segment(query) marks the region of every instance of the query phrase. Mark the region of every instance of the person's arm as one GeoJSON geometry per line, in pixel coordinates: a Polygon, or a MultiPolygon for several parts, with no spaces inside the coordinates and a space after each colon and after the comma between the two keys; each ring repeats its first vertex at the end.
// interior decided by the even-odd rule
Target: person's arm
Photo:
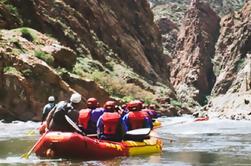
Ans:
{"type": "Polygon", "coordinates": [[[152,119],[150,117],[146,117],[145,120],[145,121],[146,126],[144,127],[149,128],[153,128],[152,119]]]}
{"type": "Polygon", "coordinates": [[[125,128],[123,124],[123,118],[120,118],[120,126],[119,124],[120,128],[120,130],[121,134],[120,132],[121,138],[124,138],[124,136],[126,132],[125,128]]]}
{"type": "Polygon", "coordinates": [[[129,130],[128,127],[128,114],[126,115],[122,118],[122,127],[125,132],[127,132],[129,130]]]}
{"type": "Polygon", "coordinates": [[[41,125],[43,122],[44,120],[45,122],[46,116],[46,112],[47,106],[48,105],[44,106],[42,113],[41,125]]]}
{"type": "Polygon", "coordinates": [[[103,132],[103,124],[102,115],[98,120],[96,125],[97,129],[97,133],[99,139],[100,137],[103,132]]]}

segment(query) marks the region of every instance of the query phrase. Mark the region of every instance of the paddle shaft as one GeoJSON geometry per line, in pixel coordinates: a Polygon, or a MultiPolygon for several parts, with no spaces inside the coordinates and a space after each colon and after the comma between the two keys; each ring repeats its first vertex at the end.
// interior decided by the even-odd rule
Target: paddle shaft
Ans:
{"type": "Polygon", "coordinates": [[[27,160],[34,149],[35,149],[37,145],[41,142],[48,132],[47,130],[38,140],[34,145],[28,152],[28,153],[23,154],[22,157],[23,158],[27,158],[27,160]]]}

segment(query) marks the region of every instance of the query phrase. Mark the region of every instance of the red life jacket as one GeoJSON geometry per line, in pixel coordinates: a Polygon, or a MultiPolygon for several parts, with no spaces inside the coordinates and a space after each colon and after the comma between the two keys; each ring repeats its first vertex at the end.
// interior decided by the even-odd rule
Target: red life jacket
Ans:
{"type": "Polygon", "coordinates": [[[105,112],[102,116],[102,118],[104,126],[104,134],[109,135],[117,134],[116,133],[116,131],[118,126],[120,122],[120,118],[121,118],[119,114],[116,112],[113,113],[109,112],[105,112]]]}
{"type": "Polygon", "coordinates": [[[83,126],[84,129],[87,129],[88,125],[91,115],[91,109],[83,109],[79,111],[79,114],[78,123],[83,126]]]}
{"type": "Polygon", "coordinates": [[[129,121],[129,123],[131,127],[131,130],[135,129],[144,128],[145,122],[144,124],[144,119],[147,117],[149,117],[147,113],[148,112],[140,111],[137,111],[133,112],[129,112],[129,117],[128,115],[129,121]]]}

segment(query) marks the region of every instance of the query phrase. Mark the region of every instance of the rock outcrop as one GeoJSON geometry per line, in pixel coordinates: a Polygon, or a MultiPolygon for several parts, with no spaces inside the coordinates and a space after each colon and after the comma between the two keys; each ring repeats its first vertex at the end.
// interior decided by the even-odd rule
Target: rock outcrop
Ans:
{"type": "Polygon", "coordinates": [[[214,60],[214,70],[217,76],[216,82],[213,88],[212,95],[217,97],[212,97],[209,103],[205,108],[209,115],[223,118],[238,119],[236,120],[245,119],[251,119],[250,112],[251,108],[250,104],[251,90],[251,26],[251,3],[249,0],[240,11],[234,12],[224,17],[221,22],[221,30],[219,39],[216,45],[216,54],[214,60]]]}
{"type": "Polygon", "coordinates": [[[147,0],[137,1],[125,0],[127,1],[107,0],[101,1],[97,0],[89,1],[63,0],[57,0],[53,1],[49,0],[42,1],[38,0],[10,0],[1,2],[0,3],[3,10],[0,20],[4,24],[0,24],[4,29],[23,28],[7,31],[2,31],[1,35],[4,61],[8,58],[8,62],[0,63],[1,67],[1,78],[4,78],[0,87],[3,92],[3,97],[0,101],[0,109],[4,114],[9,116],[0,116],[6,118],[25,120],[32,118],[38,119],[43,105],[46,101],[47,95],[53,95],[58,96],[58,100],[65,99],[75,90],[82,94],[84,98],[91,97],[97,97],[101,104],[111,97],[119,98],[128,97],[142,98],[145,100],[152,100],[161,97],[167,97],[171,96],[175,98],[174,91],[169,81],[169,68],[167,64],[170,60],[162,52],[161,37],[158,29],[153,20],[153,15],[147,0]],[[12,95],[5,95],[18,85],[20,85],[14,96],[20,96],[21,92],[25,91],[25,99],[23,97],[17,97],[17,103],[25,105],[21,109],[20,113],[24,113],[25,109],[29,108],[29,115],[25,116],[20,116],[16,107],[12,109],[11,104],[12,95]],[[8,78],[16,79],[15,85],[7,86],[8,78]],[[48,38],[36,31],[38,31],[55,39],[48,38]],[[23,82],[28,85],[23,87],[23,82]],[[100,85],[106,89],[101,88],[100,85]]]}
{"type": "Polygon", "coordinates": [[[10,11],[7,7],[7,6],[1,3],[0,4],[0,16],[1,14],[0,21],[0,28],[3,29],[10,29],[18,27],[20,24],[21,26],[21,21],[15,14],[15,12],[10,12],[10,11]]]}
{"type": "Polygon", "coordinates": [[[234,12],[224,17],[221,22],[221,30],[219,39],[216,46],[216,54],[214,60],[215,63],[214,68],[215,72],[217,75],[217,79],[213,89],[213,94],[217,95],[222,94],[234,92],[239,92],[241,87],[242,82],[247,82],[247,87],[245,87],[246,91],[250,89],[250,73],[250,66],[245,67],[245,65],[250,65],[250,59],[251,49],[251,20],[250,22],[251,16],[251,2],[247,2],[241,11],[237,11],[239,12],[234,12]]]}
{"type": "Polygon", "coordinates": [[[99,61],[104,64],[109,61],[106,55],[108,53],[99,45],[104,43],[121,59],[129,66],[133,68],[135,72],[153,81],[160,80],[167,81],[167,69],[165,63],[166,59],[162,54],[161,39],[157,28],[153,21],[153,15],[148,4],[147,0],[135,1],[128,0],[124,1],[110,0],[98,1],[100,0],[86,1],[67,0],[59,1],[55,1],[47,0],[43,1],[37,0],[28,0],[24,3],[20,0],[11,0],[12,4],[17,8],[21,16],[25,26],[28,26],[45,33],[51,34],[63,44],[71,48],[86,57],[91,57],[99,61]]]}
{"type": "Polygon", "coordinates": [[[69,52],[73,52],[71,49],[61,46],[56,40],[49,38],[42,34],[32,29],[27,29],[25,30],[34,36],[34,40],[30,41],[22,37],[23,29],[17,29],[13,30],[0,30],[1,38],[0,37],[1,52],[1,73],[0,102],[0,118],[3,118],[7,120],[31,120],[29,119],[40,120],[42,106],[47,102],[48,96],[52,95],[56,96],[57,100],[68,100],[69,96],[76,91],[82,94],[83,98],[82,104],[84,105],[85,98],[93,96],[102,98],[102,100],[109,99],[109,94],[95,84],[95,82],[91,82],[78,78],[79,82],[70,82],[64,81],[53,67],[54,65],[53,58],[50,67],[46,62],[46,56],[52,55],[54,54],[45,54],[48,52],[43,52],[40,50],[48,51],[48,49],[43,49],[50,47],[50,51],[59,56],[66,50],[69,52]],[[92,93],[86,93],[92,86],[92,93]],[[52,47],[56,45],[58,47],[52,47]],[[82,89],[77,88],[78,86],[82,89]]]}
{"type": "Polygon", "coordinates": [[[219,23],[220,19],[207,4],[196,1],[190,8],[187,12],[184,19],[182,26],[178,35],[178,40],[176,46],[175,54],[173,56],[173,60],[171,68],[171,81],[176,89],[178,95],[182,100],[187,102],[194,100],[202,104],[204,101],[206,96],[209,95],[212,88],[214,84],[215,78],[213,71],[213,66],[211,60],[214,55],[214,46],[217,40],[219,32],[219,23]]]}
{"type": "Polygon", "coordinates": [[[163,50],[164,54],[167,55],[168,62],[169,64],[171,60],[171,56],[175,49],[177,40],[177,34],[179,29],[177,24],[171,21],[170,19],[166,18],[161,18],[155,21],[157,25],[160,30],[162,36],[162,40],[163,50]]]}

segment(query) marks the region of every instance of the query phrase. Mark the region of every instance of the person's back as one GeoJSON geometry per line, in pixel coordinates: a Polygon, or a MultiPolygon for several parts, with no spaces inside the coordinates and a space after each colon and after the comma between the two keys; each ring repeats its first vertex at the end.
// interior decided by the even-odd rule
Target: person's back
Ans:
{"type": "Polygon", "coordinates": [[[77,110],[76,109],[77,105],[81,100],[81,96],[78,94],[73,94],[70,100],[70,103],[63,101],[59,102],[48,117],[47,119],[48,129],[52,131],[56,131],[71,132],[75,130],[67,121],[65,117],[66,114],[73,122],[77,123],[79,114],[77,110]]]}
{"type": "Polygon", "coordinates": [[[150,104],[149,108],[142,109],[142,111],[143,111],[147,112],[149,116],[153,119],[157,119],[160,115],[158,114],[156,110],[156,106],[154,104],[150,104]]]}
{"type": "Polygon", "coordinates": [[[142,128],[152,128],[152,121],[147,112],[141,110],[142,108],[142,103],[140,101],[136,100],[128,103],[128,107],[129,113],[126,114],[123,118],[123,125],[126,131],[142,128]]]}
{"type": "Polygon", "coordinates": [[[92,110],[88,108],[87,109],[83,109],[79,111],[79,117],[78,121],[80,126],[84,131],[85,133],[90,134],[95,134],[97,132],[97,128],[96,125],[99,118],[104,112],[104,109],[102,108],[97,108],[93,110],[92,110]]]}
{"type": "Polygon", "coordinates": [[[124,134],[121,123],[121,117],[119,113],[118,112],[114,112],[115,110],[115,103],[112,101],[107,101],[104,106],[104,111],[105,111],[102,116],[98,119],[97,126],[97,130],[98,136],[100,139],[114,141],[121,141],[123,137],[124,134]]]}
{"type": "Polygon", "coordinates": [[[48,99],[48,104],[45,105],[42,112],[42,117],[41,122],[44,122],[46,119],[50,111],[54,108],[55,104],[55,100],[54,96],[50,96],[48,99]]]}
{"type": "Polygon", "coordinates": [[[87,109],[84,109],[80,110],[79,115],[79,119],[78,119],[80,127],[86,132],[84,133],[91,134],[95,134],[97,130],[96,125],[99,118],[104,112],[103,108],[97,108],[98,104],[97,100],[94,98],[89,98],[87,101],[87,109]]]}

